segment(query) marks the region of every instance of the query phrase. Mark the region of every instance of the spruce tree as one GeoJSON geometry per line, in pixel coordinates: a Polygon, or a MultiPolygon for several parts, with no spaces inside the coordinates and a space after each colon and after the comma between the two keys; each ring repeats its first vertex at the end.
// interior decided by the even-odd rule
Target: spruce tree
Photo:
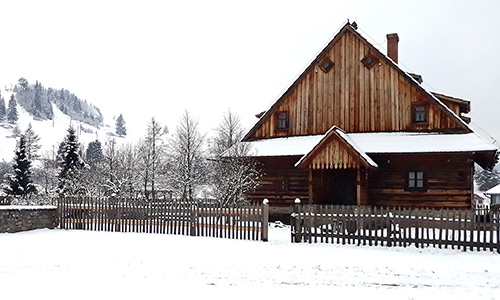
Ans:
{"type": "Polygon", "coordinates": [[[0,95],[0,122],[1,122],[5,119],[6,115],[6,111],[5,102],[4,98],[0,95]]]}
{"type": "Polygon", "coordinates": [[[96,139],[95,141],[90,142],[86,150],[86,158],[89,165],[94,166],[100,161],[103,159],[103,155],[102,146],[100,141],[96,139]]]}
{"type": "Polygon", "coordinates": [[[7,115],[7,121],[12,124],[16,123],[18,119],[17,104],[13,94],[12,94],[8,104],[7,115]]]}
{"type": "Polygon", "coordinates": [[[116,134],[120,136],[126,136],[127,132],[126,133],[125,121],[122,115],[123,114],[120,114],[117,119],[116,122],[116,134]]]}
{"type": "Polygon", "coordinates": [[[61,194],[73,194],[78,192],[80,171],[85,166],[79,154],[80,146],[74,127],[70,126],[67,131],[68,132],[61,146],[59,159],[60,167],[58,176],[59,180],[59,184],[58,189],[61,194]]]}
{"type": "Polygon", "coordinates": [[[8,174],[5,176],[6,182],[3,188],[5,193],[10,195],[14,195],[23,196],[29,193],[32,193],[36,191],[36,189],[32,182],[31,177],[31,161],[27,158],[26,143],[25,136],[21,135],[17,145],[15,153],[14,162],[12,166],[14,173],[12,174],[8,174]]]}
{"type": "Polygon", "coordinates": [[[42,86],[37,80],[34,87],[35,91],[34,98],[32,104],[32,112],[35,118],[40,118],[42,115],[42,86]]]}

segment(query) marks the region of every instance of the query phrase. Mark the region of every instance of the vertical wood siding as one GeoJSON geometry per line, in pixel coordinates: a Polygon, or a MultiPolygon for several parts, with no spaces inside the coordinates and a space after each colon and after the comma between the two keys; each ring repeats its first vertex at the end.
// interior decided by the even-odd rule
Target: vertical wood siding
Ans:
{"type": "MultiPolygon", "coordinates": [[[[325,72],[316,65],[306,71],[285,94],[278,105],[273,108],[264,118],[260,125],[249,138],[253,139],[282,136],[321,134],[335,124],[347,132],[399,131],[428,130],[451,130],[462,131],[462,125],[443,111],[428,94],[417,88],[407,76],[398,70],[370,48],[368,44],[349,31],[345,31],[332,46],[323,55],[329,58],[336,64],[329,72],[325,72]],[[412,124],[412,118],[411,107],[412,103],[426,104],[428,108],[428,122],[416,126],[412,124]],[[281,111],[289,111],[289,129],[276,131],[275,114],[281,111]],[[370,70],[360,62],[368,53],[378,58],[378,62],[370,70]]],[[[321,58],[316,61],[321,64],[321,58]]]]}

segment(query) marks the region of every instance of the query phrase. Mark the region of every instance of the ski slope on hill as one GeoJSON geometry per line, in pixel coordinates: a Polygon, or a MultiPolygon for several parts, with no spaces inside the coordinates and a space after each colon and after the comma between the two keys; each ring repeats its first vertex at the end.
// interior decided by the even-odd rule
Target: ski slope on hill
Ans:
{"type": "MultiPolygon", "coordinates": [[[[38,154],[44,157],[52,158],[57,152],[59,143],[63,141],[70,123],[75,128],[78,135],[79,142],[82,144],[87,144],[92,141],[98,139],[103,143],[110,137],[114,136],[114,127],[107,125],[102,126],[99,128],[77,121],[73,120],[58,109],[56,105],[52,104],[54,115],[53,120],[34,120],[32,116],[22,107],[18,104],[17,108],[19,119],[15,124],[11,124],[6,121],[0,122],[0,161],[4,161],[9,162],[13,157],[16,144],[16,137],[14,133],[16,126],[22,134],[31,122],[34,131],[40,138],[40,142],[41,148],[38,154]]],[[[128,138],[115,137],[119,142],[127,142],[128,138]]],[[[6,99],[10,98],[10,94],[2,92],[2,96],[6,99]]]]}

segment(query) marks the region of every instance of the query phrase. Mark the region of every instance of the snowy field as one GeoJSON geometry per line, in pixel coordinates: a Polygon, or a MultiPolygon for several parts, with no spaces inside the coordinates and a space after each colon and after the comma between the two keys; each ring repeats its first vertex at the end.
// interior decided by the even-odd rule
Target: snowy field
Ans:
{"type": "Polygon", "coordinates": [[[500,299],[500,255],[488,252],[462,252],[458,250],[404,248],[364,247],[323,244],[290,244],[289,228],[270,228],[270,242],[263,242],[153,234],[96,232],[69,230],[41,230],[11,234],[0,234],[0,299],[230,299],[298,299],[302,297],[321,296],[332,299],[500,299]]]}

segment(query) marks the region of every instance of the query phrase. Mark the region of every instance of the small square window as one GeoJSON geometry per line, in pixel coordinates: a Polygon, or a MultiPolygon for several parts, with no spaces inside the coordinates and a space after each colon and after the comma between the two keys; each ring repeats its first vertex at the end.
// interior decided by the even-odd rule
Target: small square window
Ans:
{"type": "Polygon", "coordinates": [[[421,105],[417,105],[419,106],[413,106],[413,110],[414,120],[415,123],[419,123],[426,122],[426,111],[425,106],[421,105]]]}
{"type": "Polygon", "coordinates": [[[288,179],[286,176],[282,175],[281,175],[277,177],[276,184],[276,190],[279,191],[288,191],[288,179]]]}
{"type": "Polygon", "coordinates": [[[408,173],[408,183],[407,187],[410,189],[418,189],[420,190],[425,188],[424,179],[424,172],[420,171],[411,171],[409,172],[408,173]]]}
{"type": "Polygon", "coordinates": [[[335,64],[327,57],[321,61],[321,62],[319,66],[321,70],[327,73],[332,69],[335,64]]]}
{"type": "Polygon", "coordinates": [[[377,62],[378,64],[378,59],[372,54],[369,54],[365,56],[361,61],[366,68],[371,69],[377,62]]]}
{"type": "Polygon", "coordinates": [[[280,129],[288,129],[289,124],[288,119],[288,114],[287,112],[283,112],[278,114],[278,124],[277,128],[280,129]]]}

